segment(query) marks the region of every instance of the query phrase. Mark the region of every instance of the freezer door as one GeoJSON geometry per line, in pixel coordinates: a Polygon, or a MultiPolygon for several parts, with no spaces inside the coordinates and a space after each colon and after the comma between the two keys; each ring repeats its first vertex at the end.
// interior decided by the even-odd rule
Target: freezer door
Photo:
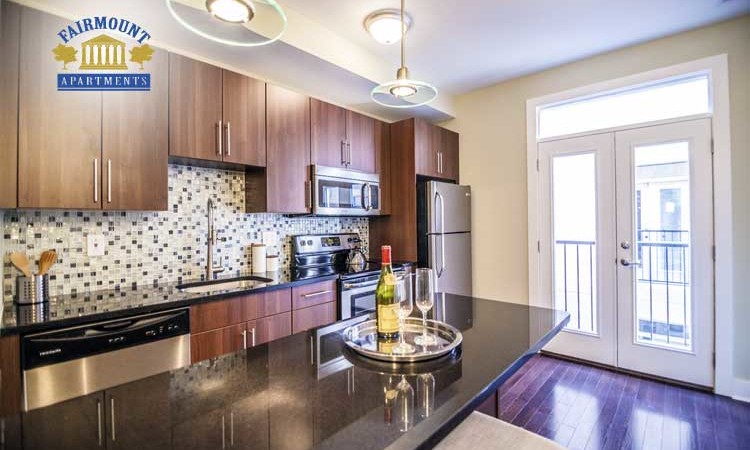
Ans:
{"type": "Polygon", "coordinates": [[[471,190],[469,186],[460,186],[455,184],[431,181],[426,188],[427,198],[423,200],[428,206],[428,233],[450,233],[469,232],[471,228],[471,190]]]}
{"type": "Polygon", "coordinates": [[[470,233],[457,233],[453,234],[432,235],[429,238],[429,256],[430,266],[435,272],[436,278],[435,291],[468,296],[472,296],[471,237],[470,233]]]}

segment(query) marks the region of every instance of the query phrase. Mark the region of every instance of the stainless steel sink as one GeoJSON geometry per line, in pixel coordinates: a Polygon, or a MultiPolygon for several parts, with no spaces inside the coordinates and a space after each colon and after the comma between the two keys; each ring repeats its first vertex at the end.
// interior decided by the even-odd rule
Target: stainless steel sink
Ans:
{"type": "Polygon", "coordinates": [[[272,279],[255,276],[244,276],[235,278],[197,282],[178,285],[177,289],[183,292],[192,293],[207,293],[225,290],[248,289],[262,286],[273,281],[272,279]]]}

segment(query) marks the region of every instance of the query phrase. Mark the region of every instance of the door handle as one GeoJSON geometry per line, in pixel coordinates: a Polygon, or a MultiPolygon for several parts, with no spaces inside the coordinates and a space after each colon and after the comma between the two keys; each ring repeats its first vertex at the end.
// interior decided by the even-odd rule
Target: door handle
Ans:
{"type": "Polygon", "coordinates": [[[643,264],[639,261],[634,261],[627,259],[623,258],[621,259],[620,260],[620,264],[625,267],[633,268],[635,267],[639,267],[643,264]]]}
{"type": "Polygon", "coordinates": [[[111,415],[111,437],[113,442],[116,441],[116,427],[115,406],[115,401],[114,397],[110,397],[111,415]]]}
{"type": "Polygon", "coordinates": [[[347,142],[347,147],[348,151],[347,153],[348,155],[347,160],[347,164],[348,166],[352,164],[352,154],[351,143],[349,142],[347,142]]]}
{"type": "Polygon", "coordinates": [[[345,140],[341,140],[341,163],[342,165],[346,165],[346,144],[345,140]]]}
{"type": "Polygon", "coordinates": [[[225,126],[226,132],[226,156],[231,156],[231,137],[230,122],[227,122],[225,126]]]}
{"type": "Polygon", "coordinates": [[[372,184],[371,186],[368,182],[367,186],[367,190],[368,194],[367,199],[368,199],[367,208],[366,208],[368,211],[372,209],[372,184]]]}
{"type": "Polygon", "coordinates": [[[216,125],[217,135],[217,155],[221,157],[222,155],[222,141],[223,129],[222,122],[220,119],[216,125]]]}
{"type": "Polygon", "coordinates": [[[437,201],[440,200],[440,228],[441,250],[441,257],[440,268],[437,272],[437,276],[441,277],[445,269],[445,236],[444,232],[445,228],[444,223],[445,213],[444,204],[444,200],[442,196],[439,192],[435,192],[435,200],[434,202],[437,207],[437,201]]]}
{"type": "Polygon", "coordinates": [[[248,348],[247,343],[247,330],[243,330],[241,333],[243,340],[243,349],[247,349],[248,348]]]}
{"type": "Polygon", "coordinates": [[[98,445],[101,447],[103,444],[102,419],[102,404],[100,400],[97,400],[97,429],[98,445]]]}
{"type": "Polygon", "coordinates": [[[254,347],[256,346],[256,329],[254,326],[251,331],[251,346],[254,347]]]}
{"type": "Polygon", "coordinates": [[[94,203],[98,203],[99,199],[98,182],[99,175],[98,177],[98,158],[94,158],[93,164],[94,186],[94,203]]]}
{"type": "Polygon", "coordinates": [[[112,185],[111,181],[112,175],[112,170],[111,159],[108,159],[107,164],[107,171],[108,169],[107,177],[107,202],[111,204],[112,198],[112,185]]]}
{"type": "Polygon", "coordinates": [[[327,294],[332,293],[332,290],[323,290],[325,291],[320,291],[302,295],[302,297],[306,299],[307,298],[323,295],[327,294]]]}

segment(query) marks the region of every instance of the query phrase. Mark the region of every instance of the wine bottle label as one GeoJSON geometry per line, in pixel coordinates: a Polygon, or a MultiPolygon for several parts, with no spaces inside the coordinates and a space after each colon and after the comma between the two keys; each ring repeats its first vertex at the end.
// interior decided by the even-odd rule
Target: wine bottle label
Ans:
{"type": "Polygon", "coordinates": [[[395,275],[393,274],[387,274],[386,276],[385,274],[384,280],[385,284],[389,286],[395,286],[397,281],[397,279],[395,275]]]}
{"type": "Polygon", "coordinates": [[[377,314],[377,328],[379,333],[385,333],[389,334],[398,332],[399,326],[399,319],[398,315],[399,305],[398,303],[387,305],[378,305],[377,314]]]}

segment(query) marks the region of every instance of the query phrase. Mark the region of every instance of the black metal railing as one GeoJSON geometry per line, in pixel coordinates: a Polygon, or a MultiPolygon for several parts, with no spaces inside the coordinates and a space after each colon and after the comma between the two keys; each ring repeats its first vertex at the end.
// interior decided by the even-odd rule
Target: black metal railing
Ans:
{"type": "Polygon", "coordinates": [[[563,258],[562,271],[563,282],[562,284],[564,309],[572,315],[572,320],[568,327],[584,331],[595,332],[594,310],[595,284],[594,266],[595,248],[596,241],[560,240],[556,240],[555,253],[563,258]],[[588,302],[587,317],[582,317],[582,302],[588,302]],[[574,257],[576,263],[567,262],[574,257]],[[583,288],[588,288],[587,293],[583,288]]]}

